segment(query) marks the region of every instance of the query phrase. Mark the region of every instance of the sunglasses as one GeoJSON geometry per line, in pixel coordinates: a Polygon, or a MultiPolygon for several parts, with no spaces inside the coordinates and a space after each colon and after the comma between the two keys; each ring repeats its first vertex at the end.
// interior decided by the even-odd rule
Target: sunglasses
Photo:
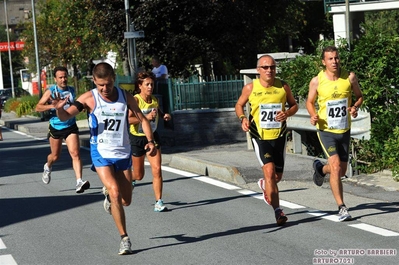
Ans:
{"type": "Polygon", "coordinates": [[[276,69],[276,65],[269,65],[271,66],[267,65],[263,65],[265,66],[258,66],[258,68],[262,68],[264,70],[269,70],[269,69],[273,71],[276,69]]]}

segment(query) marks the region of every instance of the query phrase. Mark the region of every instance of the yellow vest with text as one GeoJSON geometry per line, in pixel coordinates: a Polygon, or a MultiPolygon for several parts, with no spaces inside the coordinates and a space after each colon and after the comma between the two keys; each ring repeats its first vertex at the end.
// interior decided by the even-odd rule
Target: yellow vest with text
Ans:
{"type": "Polygon", "coordinates": [[[286,99],[286,92],[282,83],[282,81],[276,78],[272,87],[266,87],[262,86],[259,79],[255,79],[253,82],[253,88],[249,97],[251,126],[250,129],[252,137],[257,137],[263,140],[273,140],[285,135],[287,129],[286,122],[277,122],[274,120],[278,111],[285,111],[286,99]],[[252,131],[256,129],[256,133],[252,131]]]}
{"type": "Polygon", "coordinates": [[[318,97],[317,102],[319,107],[318,112],[319,119],[317,123],[317,129],[328,132],[340,134],[349,130],[351,125],[351,116],[347,109],[352,104],[352,91],[351,84],[349,80],[349,74],[345,69],[341,69],[340,77],[334,81],[328,80],[323,70],[318,75],[318,82],[319,84],[317,89],[318,97]],[[345,123],[346,126],[339,128],[333,124],[333,119],[338,117],[341,118],[345,123]]]}
{"type": "MultiPolygon", "coordinates": [[[[152,95],[151,97],[152,99],[151,103],[147,103],[139,94],[137,94],[133,96],[138,99],[138,106],[144,115],[145,116],[152,111],[153,108],[157,109],[159,105],[158,101],[156,97],[152,95]]],[[[131,124],[130,127],[130,133],[134,135],[135,136],[145,136],[141,123],[137,123],[139,124],[131,124]]],[[[154,121],[150,121],[151,128],[154,133],[155,131],[158,123],[159,115],[157,115],[155,120],[154,121]]]]}

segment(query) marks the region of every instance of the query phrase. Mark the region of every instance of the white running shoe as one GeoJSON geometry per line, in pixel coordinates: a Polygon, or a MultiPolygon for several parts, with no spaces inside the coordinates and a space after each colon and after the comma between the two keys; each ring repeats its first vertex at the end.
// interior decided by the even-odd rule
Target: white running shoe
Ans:
{"type": "Polygon", "coordinates": [[[166,211],[168,210],[166,206],[164,206],[163,200],[159,199],[161,200],[158,200],[155,204],[154,208],[154,212],[161,212],[166,211]]]}
{"type": "Polygon", "coordinates": [[[76,186],[76,193],[83,193],[85,190],[90,188],[90,184],[89,181],[83,181],[79,182],[76,186]]]}
{"type": "Polygon", "coordinates": [[[348,220],[351,220],[352,218],[348,211],[348,209],[345,205],[344,207],[341,207],[338,214],[338,219],[340,222],[348,220]]]}
{"type": "Polygon", "coordinates": [[[46,164],[45,164],[43,169],[44,169],[42,177],[42,181],[46,184],[49,184],[51,180],[51,168],[48,167],[46,162],[46,164]]]}
{"type": "Polygon", "coordinates": [[[264,178],[260,178],[262,179],[259,179],[257,183],[258,183],[259,188],[262,190],[263,194],[263,198],[265,203],[269,205],[271,205],[270,202],[270,201],[267,195],[266,194],[265,188],[264,187],[265,183],[263,182],[265,182],[264,178]]]}
{"type": "Polygon", "coordinates": [[[109,195],[108,191],[105,186],[102,188],[102,192],[105,197],[103,204],[104,210],[109,214],[111,214],[111,203],[109,199],[109,198],[108,194],[109,195]]]}
{"type": "Polygon", "coordinates": [[[131,248],[131,243],[129,237],[127,237],[127,236],[123,238],[120,243],[120,246],[118,254],[120,255],[124,255],[133,254],[133,252],[131,248]]]}

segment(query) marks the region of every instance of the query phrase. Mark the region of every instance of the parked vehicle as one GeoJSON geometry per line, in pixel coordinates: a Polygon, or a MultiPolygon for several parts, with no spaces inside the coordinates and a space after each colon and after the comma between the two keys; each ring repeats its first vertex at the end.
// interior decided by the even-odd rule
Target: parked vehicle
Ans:
{"type": "MultiPolygon", "coordinates": [[[[0,106],[4,107],[4,106],[6,102],[9,98],[12,98],[12,88],[7,88],[5,89],[0,89],[0,106]]],[[[15,97],[29,96],[30,94],[29,92],[19,87],[15,87],[14,89],[15,97]]]]}

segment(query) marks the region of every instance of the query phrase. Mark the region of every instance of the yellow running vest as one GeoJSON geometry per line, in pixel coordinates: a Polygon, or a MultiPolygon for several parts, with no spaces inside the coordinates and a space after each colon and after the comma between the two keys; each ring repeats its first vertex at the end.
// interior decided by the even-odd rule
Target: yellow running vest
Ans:
{"type": "MultiPolygon", "coordinates": [[[[278,111],[285,111],[286,100],[286,92],[280,79],[275,79],[273,86],[267,88],[262,86],[259,79],[253,80],[253,88],[249,98],[250,110],[251,122],[253,121],[256,125],[257,135],[258,133],[261,140],[271,140],[276,139],[284,135],[286,131],[286,122],[276,122],[275,119],[278,111]]],[[[251,135],[254,136],[255,133],[251,135]]]]}
{"type": "Polygon", "coordinates": [[[325,72],[321,71],[318,75],[318,80],[319,84],[317,89],[318,95],[318,103],[319,109],[318,111],[319,119],[317,123],[317,128],[320,130],[338,134],[343,133],[349,130],[351,125],[351,116],[347,109],[352,104],[352,93],[351,84],[349,80],[349,74],[346,70],[342,69],[339,79],[335,81],[331,81],[325,76],[325,72]]]}
{"type": "MultiPolygon", "coordinates": [[[[152,102],[150,103],[146,103],[144,99],[138,94],[134,95],[134,97],[138,99],[138,106],[141,110],[144,115],[145,116],[152,111],[153,108],[157,109],[158,107],[158,101],[156,97],[152,95],[151,98],[152,98],[152,102]]],[[[130,133],[136,136],[145,136],[141,123],[137,123],[139,124],[131,124],[130,127],[130,133]]],[[[159,113],[156,117],[155,121],[150,121],[150,124],[153,132],[155,132],[157,127],[159,117],[159,113]]]]}

